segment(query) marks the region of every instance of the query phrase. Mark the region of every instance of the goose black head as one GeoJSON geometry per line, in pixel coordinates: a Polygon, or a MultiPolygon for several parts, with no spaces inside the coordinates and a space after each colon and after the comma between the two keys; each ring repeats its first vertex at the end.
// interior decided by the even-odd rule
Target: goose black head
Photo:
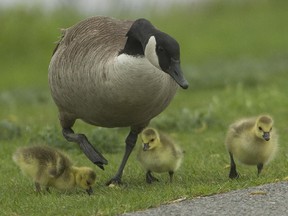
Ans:
{"type": "Polygon", "coordinates": [[[170,75],[176,82],[180,86],[184,89],[188,88],[188,83],[183,74],[180,65],[180,48],[178,42],[173,38],[167,34],[156,29],[148,20],[144,19],[137,19],[132,25],[126,35],[128,37],[124,48],[121,53],[125,53],[129,55],[139,56],[144,55],[149,61],[152,65],[170,75]]]}

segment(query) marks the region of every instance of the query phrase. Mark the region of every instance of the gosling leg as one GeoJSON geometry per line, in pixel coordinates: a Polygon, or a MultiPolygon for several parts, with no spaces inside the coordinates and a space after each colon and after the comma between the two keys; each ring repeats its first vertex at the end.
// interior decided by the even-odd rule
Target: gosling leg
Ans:
{"type": "Polygon", "coordinates": [[[109,180],[106,184],[108,186],[111,184],[121,184],[121,180],[124,168],[129,157],[137,141],[138,135],[141,131],[142,130],[136,130],[136,131],[131,129],[130,132],[127,137],[125,141],[126,144],[125,151],[122,161],[117,172],[114,177],[109,180]]]}
{"type": "Polygon", "coordinates": [[[263,163],[259,163],[258,165],[257,163],[257,167],[258,173],[257,172],[258,176],[259,176],[263,168],[263,163]]]}
{"type": "Polygon", "coordinates": [[[146,176],[146,181],[149,185],[150,184],[155,181],[160,181],[158,179],[153,176],[152,175],[151,171],[147,171],[146,176]]]}
{"type": "Polygon", "coordinates": [[[233,179],[238,178],[239,178],[239,175],[236,170],[236,166],[233,156],[231,152],[229,152],[230,158],[230,169],[229,178],[233,179]]]}
{"type": "Polygon", "coordinates": [[[62,131],[63,135],[66,139],[66,140],[70,142],[74,142],[78,143],[81,149],[88,158],[91,161],[104,171],[104,165],[108,165],[108,161],[103,157],[101,153],[94,148],[92,144],[88,141],[87,137],[83,134],[75,134],[73,130],[70,128],[63,128],[62,131]]]}
{"type": "Polygon", "coordinates": [[[48,186],[47,185],[46,190],[49,194],[50,192],[51,194],[51,192],[48,186]]]}
{"type": "Polygon", "coordinates": [[[173,171],[169,171],[170,183],[172,183],[173,179],[174,172],[173,171]]]}
{"type": "Polygon", "coordinates": [[[39,183],[37,182],[34,183],[35,187],[35,191],[38,193],[41,192],[41,187],[39,183]]]}

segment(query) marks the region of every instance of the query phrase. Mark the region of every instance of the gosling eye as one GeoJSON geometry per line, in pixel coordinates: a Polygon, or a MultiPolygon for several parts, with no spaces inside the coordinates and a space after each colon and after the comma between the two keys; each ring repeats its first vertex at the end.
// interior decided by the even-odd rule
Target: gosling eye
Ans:
{"type": "Polygon", "coordinates": [[[154,138],[150,140],[150,142],[154,142],[155,139],[154,138]]]}
{"type": "Polygon", "coordinates": [[[91,184],[90,181],[86,181],[86,184],[89,186],[91,184]]]}
{"type": "Polygon", "coordinates": [[[271,133],[272,129],[272,127],[270,130],[271,133]]]}
{"type": "Polygon", "coordinates": [[[258,127],[258,128],[261,132],[263,130],[262,127],[258,127]]]}

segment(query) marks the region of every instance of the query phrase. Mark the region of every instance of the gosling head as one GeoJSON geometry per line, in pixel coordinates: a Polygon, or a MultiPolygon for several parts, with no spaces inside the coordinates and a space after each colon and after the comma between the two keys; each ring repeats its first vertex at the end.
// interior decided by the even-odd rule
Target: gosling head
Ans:
{"type": "Polygon", "coordinates": [[[180,86],[184,89],[187,89],[189,85],[182,72],[180,65],[180,48],[178,42],[173,38],[167,34],[158,30],[147,20],[142,18],[135,21],[129,30],[126,36],[128,37],[125,47],[123,51],[129,54],[136,55],[134,54],[142,55],[144,54],[145,56],[152,65],[170,75],[176,82],[180,86]]]}
{"type": "Polygon", "coordinates": [[[144,151],[148,151],[153,149],[157,147],[160,143],[160,138],[158,132],[154,129],[150,128],[145,128],[141,134],[141,136],[143,148],[144,151]]]}
{"type": "Polygon", "coordinates": [[[77,186],[78,186],[86,190],[86,191],[90,196],[93,192],[92,186],[95,184],[96,177],[96,174],[91,168],[87,167],[79,167],[77,172],[76,175],[76,182],[77,186]]]}
{"type": "Polygon", "coordinates": [[[273,120],[270,116],[264,115],[259,117],[258,118],[255,126],[256,136],[260,138],[260,139],[264,139],[265,141],[269,141],[271,137],[271,136],[270,132],[272,131],[273,121],[273,120]]]}

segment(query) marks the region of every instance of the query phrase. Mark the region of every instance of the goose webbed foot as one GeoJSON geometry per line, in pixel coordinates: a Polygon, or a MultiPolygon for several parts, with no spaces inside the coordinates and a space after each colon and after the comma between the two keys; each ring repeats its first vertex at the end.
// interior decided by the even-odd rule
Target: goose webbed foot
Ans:
{"type": "Polygon", "coordinates": [[[160,181],[158,179],[153,176],[152,177],[151,171],[147,171],[146,176],[146,182],[149,184],[153,183],[151,182],[160,181]]]}
{"type": "Polygon", "coordinates": [[[81,149],[88,158],[91,161],[104,171],[104,165],[108,165],[108,161],[104,158],[100,152],[96,150],[92,144],[88,141],[87,137],[83,134],[75,134],[73,130],[70,128],[67,129],[63,128],[62,132],[67,141],[71,142],[75,142],[78,143],[81,149]]]}
{"type": "Polygon", "coordinates": [[[110,180],[106,182],[106,186],[115,185],[121,185],[122,183],[121,178],[118,176],[116,176],[110,179],[110,180]]]}

